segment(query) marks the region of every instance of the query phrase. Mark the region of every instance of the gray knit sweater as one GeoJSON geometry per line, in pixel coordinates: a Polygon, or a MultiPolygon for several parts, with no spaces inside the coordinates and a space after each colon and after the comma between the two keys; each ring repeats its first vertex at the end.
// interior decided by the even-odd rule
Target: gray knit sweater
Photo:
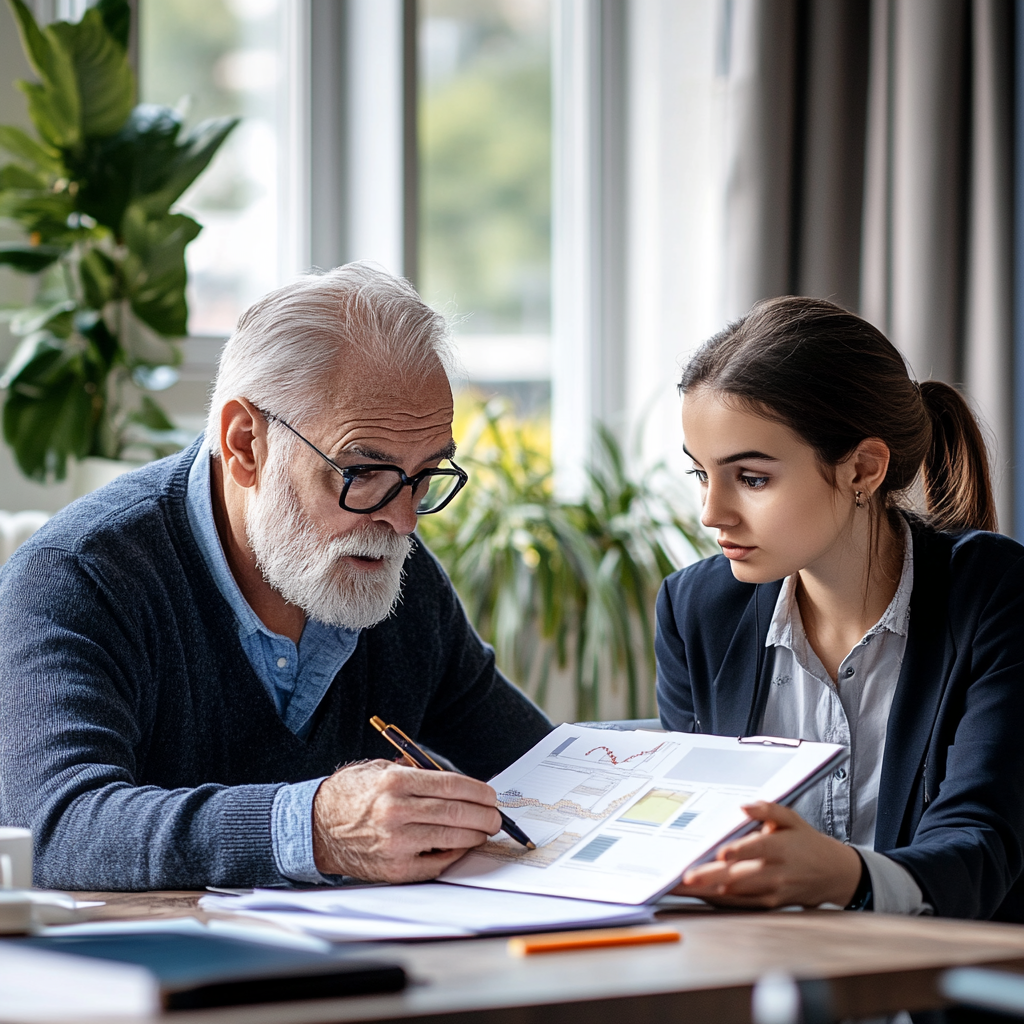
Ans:
{"type": "Polygon", "coordinates": [[[544,715],[496,670],[492,651],[475,635],[444,572],[421,543],[407,561],[403,598],[394,616],[364,633],[317,710],[311,734],[301,741],[284,725],[240,646],[231,611],[211,579],[190,530],[183,500],[195,447],[131,474],[66,508],[17,551],[0,573],[0,824],[31,827],[35,841],[35,884],[66,889],[139,890],[280,884],[271,844],[270,811],[280,785],[321,776],[352,760],[393,755],[367,721],[373,714],[394,722],[474,776],[488,779],[539,740],[551,728],[544,715]]]}

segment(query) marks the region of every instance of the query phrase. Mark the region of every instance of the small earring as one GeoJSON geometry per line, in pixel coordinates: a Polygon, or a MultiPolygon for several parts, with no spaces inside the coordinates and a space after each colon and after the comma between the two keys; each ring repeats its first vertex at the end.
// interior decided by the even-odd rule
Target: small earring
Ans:
{"type": "Polygon", "coordinates": [[[859,490],[855,492],[855,504],[857,508],[861,508],[865,507],[865,503],[861,501],[863,492],[859,490]]]}

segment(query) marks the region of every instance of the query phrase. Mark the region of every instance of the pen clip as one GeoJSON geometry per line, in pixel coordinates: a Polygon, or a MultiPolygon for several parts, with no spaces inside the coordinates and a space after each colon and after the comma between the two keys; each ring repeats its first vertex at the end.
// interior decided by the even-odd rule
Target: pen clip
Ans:
{"type": "Polygon", "coordinates": [[[420,767],[403,747],[389,732],[395,733],[410,747],[418,753],[438,771],[446,770],[432,758],[426,751],[410,738],[397,726],[393,724],[386,724],[377,716],[373,716],[370,720],[370,724],[374,726],[381,734],[389,742],[400,752],[413,767],[420,767]]]}
{"type": "Polygon", "coordinates": [[[439,764],[418,744],[410,738],[397,726],[393,724],[387,727],[395,732],[408,744],[431,763],[439,772],[446,770],[439,764]]]}

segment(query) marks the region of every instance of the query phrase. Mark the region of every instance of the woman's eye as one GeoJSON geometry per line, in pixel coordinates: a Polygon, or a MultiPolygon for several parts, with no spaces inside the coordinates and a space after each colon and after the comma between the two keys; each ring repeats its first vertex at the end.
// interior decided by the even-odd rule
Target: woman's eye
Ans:
{"type": "Polygon", "coordinates": [[[761,489],[768,483],[768,477],[758,476],[742,475],[740,479],[747,488],[754,490],[761,489]]]}
{"type": "Polygon", "coordinates": [[[701,485],[706,484],[708,479],[706,471],[694,468],[686,471],[686,475],[694,476],[701,485]]]}

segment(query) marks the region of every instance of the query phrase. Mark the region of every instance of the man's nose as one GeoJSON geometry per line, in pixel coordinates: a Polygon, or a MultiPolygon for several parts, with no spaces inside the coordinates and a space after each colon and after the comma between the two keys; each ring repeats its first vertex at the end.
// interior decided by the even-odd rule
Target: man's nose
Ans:
{"type": "Polygon", "coordinates": [[[416,512],[417,502],[410,487],[403,487],[399,494],[390,502],[375,512],[370,514],[370,518],[375,522],[387,522],[396,533],[402,536],[410,534],[415,530],[418,518],[416,512]]]}

